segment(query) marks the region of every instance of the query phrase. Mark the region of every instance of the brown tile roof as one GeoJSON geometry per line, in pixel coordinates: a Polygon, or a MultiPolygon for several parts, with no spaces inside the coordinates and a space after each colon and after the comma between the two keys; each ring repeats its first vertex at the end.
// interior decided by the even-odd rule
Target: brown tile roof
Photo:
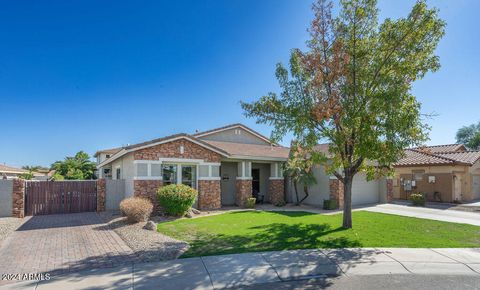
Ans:
{"type": "Polygon", "coordinates": [[[405,152],[405,156],[403,157],[395,163],[395,166],[410,166],[431,165],[445,165],[454,164],[456,161],[449,159],[419,151],[412,149],[406,149],[405,152]]]}
{"type": "Polygon", "coordinates": [[[15,173],[19,174],[28,172],[27,170],[19,168],[17,168],[10,166],[0,164],[0,172],[11,173],[15,173]]]}
{"type": "Polygon", "coordinates": [[[440,153],[436,153],[436,155],[441,156],[445,158],[449,158],[454,160],[457,162],[464,163],[472,165],[477,161],[480,159],[480,151],[466,151],[464,152],[454,152],[440,153]]]}
{"type": "Polygon", "coordinates": [[[422,151],[426,151],[430,153],[437,153],[452,152],[467,151],[466,147],[462,144],[446,144],[444,145],[422,146],[423,147],[411,148],[422,151]]]}
{"type": "Polygon", "coordinates": [[[405,149],[405,156],[395,163],[395,166],[411,166],[434,165],[472,165],[480,159],[480,151],[467,151],[462,144],[452,144],[448,145],[441,145],[410,149],[405,149]]]}
{"type": "Polygon", "coordinates": [[[289,152],[289,148],[278,146],[261,145],[253,144],[246,144],[227,142],[215,141],[206,140],[203,141],[215,147],[222,149],[230,155],[239,156],[261,157],[274,158],[288,158],[289,152]]]}

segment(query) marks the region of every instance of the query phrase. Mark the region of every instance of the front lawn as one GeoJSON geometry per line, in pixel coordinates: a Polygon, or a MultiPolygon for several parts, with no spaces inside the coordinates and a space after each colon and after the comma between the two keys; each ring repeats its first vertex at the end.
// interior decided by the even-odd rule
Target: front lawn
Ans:
{"type": "Polygon", "coordinates": [[[190,243],[190,248],[182,257],[262,251],[293,249],[325,248],[365,247],[478,247],[480,243],[480,227],[469,225],[451,223],[362,211],[353,212],[353,220],[354,228],[347,230],[341,227],[342,215],[322,215],[303,212],[283,212],[241,211],[206,217],[191,219],[184,219],[158,224],[158,231],[173,237],[190,243]]]}

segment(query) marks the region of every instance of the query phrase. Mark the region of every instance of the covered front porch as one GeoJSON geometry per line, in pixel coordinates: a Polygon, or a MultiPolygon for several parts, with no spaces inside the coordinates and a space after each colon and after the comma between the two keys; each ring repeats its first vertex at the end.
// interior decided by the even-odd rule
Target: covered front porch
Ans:
{"type": "Polygon", "coordinates": [[[221,206],[230,206],[235,205],[240,207],[244,206],[247,199],[253,197],[257,198],[257,203],[269,203],[276,204],[285,202],[283,168],[282,162],[277,162],[257,160],[222,160],[220,170],[221,206]]]}

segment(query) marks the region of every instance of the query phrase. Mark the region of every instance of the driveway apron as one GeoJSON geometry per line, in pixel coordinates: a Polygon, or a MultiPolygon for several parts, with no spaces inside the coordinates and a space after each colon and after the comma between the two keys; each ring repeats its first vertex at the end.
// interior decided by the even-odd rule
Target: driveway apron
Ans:
{"type": "Polygon", "coordinates": [[[134,253],[117,234],[107,226],[95,212],[84,213],[35,216],[30,218],[2,243],[0,250],[0,273],[19,274],[30,273],[44,273],[49,272],[53,275],[95,268],[104,268],[130,264],[137,262],[137,257],[134,253]]]}

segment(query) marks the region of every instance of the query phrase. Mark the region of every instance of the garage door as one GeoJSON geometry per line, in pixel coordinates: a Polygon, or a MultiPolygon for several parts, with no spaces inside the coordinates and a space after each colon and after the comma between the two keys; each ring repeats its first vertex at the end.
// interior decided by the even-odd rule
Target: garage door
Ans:
{"type": "Polygon", "coordinates": [[[352,189],[352,205],[359,205],[373,203],[379,203],[379,187],[377,179],[372,181],[367,181],[365,174],[359,173],[354,177],[352,189]]]}
{"type": "Polygon", "coordinates": [[[476,199],[480,199],[480,176],[478,175],[473,175],[473,181],[472,186],[473,198],[476,199]]]}

